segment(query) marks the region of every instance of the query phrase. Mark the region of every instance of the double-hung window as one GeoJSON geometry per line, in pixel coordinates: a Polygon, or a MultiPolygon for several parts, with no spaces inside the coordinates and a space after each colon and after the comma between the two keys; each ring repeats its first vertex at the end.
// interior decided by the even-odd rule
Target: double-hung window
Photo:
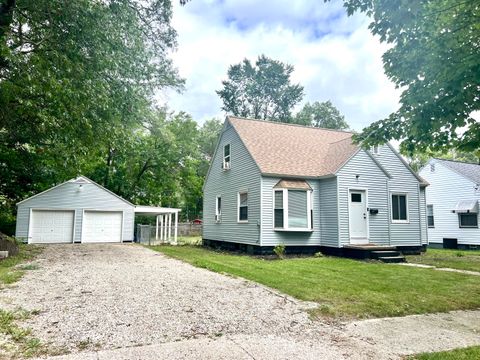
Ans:
{"type": "Polygon", "coordinates": [[[221,196],[217,196],[216,198],[215,213],[215,221],[219,223],[220,221],[221,223],[221,204],[222,206],[221,196]]]}
{"type": "Polygon", "coordinates": [[[304,189],[274,189],[274,228],[277,230],[305,231],[312,230],[313,221],[312,220],[313,213],[312,208],[312,191],[304,189]]]}
{"type": "Polygon", "coordinates": [[[408,201],[407,194],[392,194],[391,196],[392,218],[392,222],[399,223],[406,223],[409,221],[408,216],[408,201]]]}
{"type": "Polygon", "coordinates": [[[238,222],[247,222],[248,220],[248,193],[246,192],[239,192],[238,195],[238,222]]]}
{"type": "Polygon", "coordinates": [[[427,205],[427,224],[429,228],[434,228],[435,226],[434,218],[434,214],[433,205],[427,205]]]}
{"type": "Polygon", "coordinates": [[[223,150],[223,156],[222,169],[227,170],[229,170],[231,167],[231,148],[230,144],[225,144],[223,150]]]}

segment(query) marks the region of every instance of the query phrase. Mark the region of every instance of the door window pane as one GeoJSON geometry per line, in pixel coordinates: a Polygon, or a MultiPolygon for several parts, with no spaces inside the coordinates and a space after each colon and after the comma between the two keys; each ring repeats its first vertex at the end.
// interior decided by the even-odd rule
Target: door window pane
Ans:
{"type": "Polygon", "coordinates": [[[362,202],[362,194],[360,193],[351,193],[351,202],[362,202]]]}

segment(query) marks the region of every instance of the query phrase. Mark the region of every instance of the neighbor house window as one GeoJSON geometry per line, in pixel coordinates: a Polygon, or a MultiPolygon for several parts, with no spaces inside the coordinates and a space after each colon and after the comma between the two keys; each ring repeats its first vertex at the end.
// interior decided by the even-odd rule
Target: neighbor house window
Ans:
{"type": "Polygon", "coordinates": [[[433,205],[427,205],[427,224],[429,228],[434,228],[434,218],[433,205]]]}
{"type": "Polygon", "coordinates": [[[223,159],[222,168],[225,170],[227,170],[231,168],[231,149],[230,144],[226,144],[224,147],[223,155],[223,159]]]}
{"type": "Polygon", "coordinates": [[[312,201],[311,191],[307,190],[293,189],[280,189],[274,191],[274,227],[278,229],[312,229],[312,201]]]}
{"type": "Polygon", "coordinates": [[[244,222],[248,221],[248,192],[238,193],[238,221],[240,222],[244,222]]]}
{"type": "Polygon", "coordinates": [[[408,222],[408,210],[407,195],[405,194],[392,194],[391,198],[392,204],[392,221],[395,222],[408,222]]]}
{"type": "Polygon", "coordinates": [[[478,228],[478,214],[476,213],[460,213],[458,214],[459,218],[459,227],[462,228],[478,228]]]}
{"type": "Polygon", "coordinates": [[[222,206],[221,197],[219,196],[216,197],[215,215],[215,220],[216,222],[220,222],[221,220],[221,204],[222,206]]]}

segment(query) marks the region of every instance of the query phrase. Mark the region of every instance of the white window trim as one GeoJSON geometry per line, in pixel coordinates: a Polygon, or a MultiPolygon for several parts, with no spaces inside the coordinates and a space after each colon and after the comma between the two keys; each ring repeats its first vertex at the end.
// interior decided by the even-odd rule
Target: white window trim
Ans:
{"type": "Polygon", "coordinates": [[[239,191],[237,194],[237,223],[248,223],[248,216],[249,218],[248,209],[248,191],[239,191]],[[240,220],[240,195],[243,194],[247,194],[247,220],[240,220]]]}
{"type": "Polygon", "coordinates": [[[435,228],[435,216],[434,205],[432,204],[427,204],[426,207],[427,224],[427,228],[435,228]],[[428,216],[429,218],[428,211],[428,207],[431,206],[432,208],[432,216],[434,221],[433,222],[433,226],[430,226],[428,223],[428,216]]]}
{"type": "Polygon", "coordinates": [[[222,219],[221,208],[219,210],[218,205],[218,200],[219,198],[221,202],[222,195],[217,195],[215,199],[215,223],[221,223],[222,219]]]}
{"type": "Polygon", "coordinates": [[[409,193],[405,192],[390,192],[390,218],[392,223],[397,224],[409,224],[410,222],[409,209],[409,193]],[[405,220],[397,220],[393,219],[393,203],[392,196],[395,195],[401,195],[405,196],[406,200],[406,213],[407,219],[405,220]]]}
{"type": "Polygon", "coordinates": [[[272,193],[273,199],[272,204],[273,202],[272,222],[273,230],[277,231],[292,232],[313,232],[313,228],[310,227],[312,223],[311,218],[313,206],[313,190],[298,189],[278,188],[274,188],[272,193]],[[307,228],[290,228],[288,225],[288,190],[299,190],[307,192],[307,228]],[[283,219],[283,228],[275,227],[275,191],[283,191],[283,210],[284,214],[283,219]]]}
{"type": "Polygon", "coordinates": [[[231,169],[231,162],[232,148],[230,143],[226,144],[224,144],[223,148],[223,152],[222,169],[225,171],[227,171],[231,169]],[[230,152],[228,156],[228,166],[225,164],[227,164],[225,152],[225,147],[228,146],[230,152]]]}

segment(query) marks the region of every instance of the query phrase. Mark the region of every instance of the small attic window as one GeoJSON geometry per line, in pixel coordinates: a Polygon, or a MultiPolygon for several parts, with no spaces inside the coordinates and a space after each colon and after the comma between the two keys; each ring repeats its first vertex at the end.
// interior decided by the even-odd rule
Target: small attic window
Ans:
{"type": "Polygon", "coordinates": [[[435,164],[433,163],[434,164],[430,164],[430,172],[435,172],[435,164]]]}
{"type": "Polygon", "coordinates": [[[373,155],[378,155],[380,151],[379,150],[379,145],[373,145],[375,146],[371,146],[370,149],[371,153],[375,154],[373,155]]]}
{"type": "Polygon", "coordinates": [[[229,170],[231,167],[231,152],[230,144],[226,144],[224,147],[223,156],[222,168],[225,170],[229,170]]]}

